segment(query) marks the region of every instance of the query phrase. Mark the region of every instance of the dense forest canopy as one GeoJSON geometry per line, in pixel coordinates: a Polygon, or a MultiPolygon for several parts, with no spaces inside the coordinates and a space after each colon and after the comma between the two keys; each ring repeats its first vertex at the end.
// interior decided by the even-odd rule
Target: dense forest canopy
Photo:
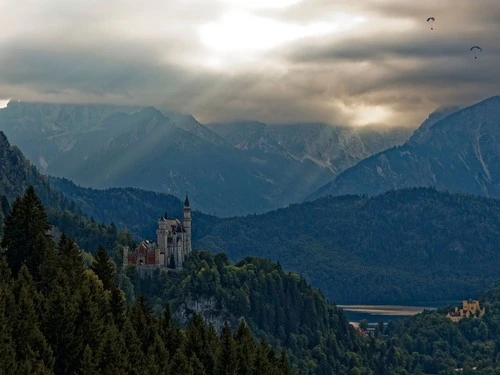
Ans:
{"type": "Polygon", "coordinates": [[[260,215],[250,215],[246,217],[225,219],[213,225],[210,233],[194,240],[195,246],[213,251],[225,251],[233,261],[249,255],[268,257],[275,261],[279,260],[285,268],[302,274],[324,293],[329,299],[338,303],[398,303],[416,301],[445,300],[468,298],[499,281],[500,253],[497,245],[500,241],[500,200],[442,192],[426,188],[416,188],[389,192],[375,197],[357,196],[327,197],[260,215]]]}
{"type": "Polygon", "coordinates": [[[98,247],[91,267],[86,269],[81,251],[73,240],[62,233],[57,244],[48,233],[49,223],[44,207],[32,187],[14,201],[5,220],[4,233],[1,243],[0,266],[0,374],[228,374],[232,373],[253,374],[292,374],[286,352],[275,352],[269,344],[254,339],[247,325],[242,321],[235,332],[225,323],[219,333],[195,314],[183,330],[173,322],[169,304],[165,304],[162,314],[154,315],[144,297],[138,297],[137,302],[127,307],[124,294],[115,283],[116,269],[103,246],[98,247]]]}

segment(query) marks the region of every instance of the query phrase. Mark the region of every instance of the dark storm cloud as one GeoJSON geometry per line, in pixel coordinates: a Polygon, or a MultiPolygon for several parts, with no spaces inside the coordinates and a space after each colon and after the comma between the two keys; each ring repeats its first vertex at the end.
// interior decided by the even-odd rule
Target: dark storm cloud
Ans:
{"type": "MultiPolygon", "coordinates": [[[[298,27],[319,23],[326,25],[362,18],[364,22],[340,30],[287,41],[267,51],[229,51],[210,50],[200,42],[199,26],[215,21],[242,2],[190,0],[189,5],[153,0],[146,6],[134,0],[100,2],[96,0],[67,2],[58,0],[30,1],[27,8],[12,0],[0,0],[0,22],[3,26],[0,36],[0,99],[12,97],[30,100],[85,102],[103,101],[164,106],[194,114],[202,120],[209,121],[249,118],[271,122],[300,121],[322,121],[340,124],[363,124],[363,111],[378,110],[387,112],[382,122],[417,126],[435,108],[444,105],[467,105],[491,95],[500,94],[500,2],[496,0],[444,0],[437,2],[418,2],[398,0],[367,0],[347,3],[328,0],[307,0],[287,8],[250,10],[257,16],[298,27]],[[476,61],[469,48],[478,43],[483,49],[476,61]],[[436,17],[433,31],[425,21],[428,16],[436,17]],[[254,53],[253,63],[239,61],[254,53]]],[[[260,32],[249,27],[249,35],[260,32]]]]}

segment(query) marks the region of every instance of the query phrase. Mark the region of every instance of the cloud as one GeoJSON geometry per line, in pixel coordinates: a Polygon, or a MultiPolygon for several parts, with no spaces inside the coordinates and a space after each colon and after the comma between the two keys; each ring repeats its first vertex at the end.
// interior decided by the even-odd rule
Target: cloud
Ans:
{"type": "Polygon", "coordinates": [[[376,123],[416,126],[435,108],[444,105],[467,105],[491,95],[497,95],[500,84],[500,4],[497,0],[444,0],[432,3],[391,0],[368,0],[360,2],[336,2],[328,0],[286,0],[259,2],[224,0],[187,0],[180,2],[153,0],[146,3],[135,0],[71,0],[0,0],[0,99],[13,98],[44,101],[133,103],[160,106],[191,113],[203,121],[218,121],[246,118],[270,122],[319,121],[344,125],[376,123]],[[476,61],[468,49],[476,43],[484,49],[476,61]],[[209,44],[203,38],[203,28],[213,31],[209,44]],[[436,17],[433,31],[425,21],[428,16],[436,17]],[[236,24],[230,20],[231,14],[237,14],[236,24]]]}

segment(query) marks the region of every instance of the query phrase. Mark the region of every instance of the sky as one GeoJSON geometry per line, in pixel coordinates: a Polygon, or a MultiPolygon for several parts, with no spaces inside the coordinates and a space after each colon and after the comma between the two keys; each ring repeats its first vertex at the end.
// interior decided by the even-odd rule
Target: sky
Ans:
{"type": "Polygon", "coordinates": [[[445,106],[465,106],[500,93],[500,0],[360,0],[352,1],[316,0],[0,0],[0,108],[10,99],[49,102],[140,104],[190,113],[203,123],[247,119],[273,123],[298,122],[323,122],[336,125],[363,126],[367,125],[418,126],[434,109],[445,106]],[[483,49],[475,55],[469,48],[476,44],[483,49]]]}

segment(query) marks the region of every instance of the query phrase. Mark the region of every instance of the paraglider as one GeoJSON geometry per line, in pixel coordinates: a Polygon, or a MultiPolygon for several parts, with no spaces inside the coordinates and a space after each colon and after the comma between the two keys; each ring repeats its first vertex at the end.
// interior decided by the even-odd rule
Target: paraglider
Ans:
{"type": "MultiPolygon", "coordinates": [[[[427,23],[431,22],[431,24],[434,23],[435,19],[434,17],[431,17],[427,18],[427,23]]],[[[433,30],[433,27],[431,27],[431,30],[433,30]]]]}
{"type": "Polygon", "coordinates": [[[477,59],[477,54],[480,52],[482,52],[482,48],[479,46],[475,45],[470,48],[470,52],[471,50],[474,54],[475,59],[477,59]]]}

